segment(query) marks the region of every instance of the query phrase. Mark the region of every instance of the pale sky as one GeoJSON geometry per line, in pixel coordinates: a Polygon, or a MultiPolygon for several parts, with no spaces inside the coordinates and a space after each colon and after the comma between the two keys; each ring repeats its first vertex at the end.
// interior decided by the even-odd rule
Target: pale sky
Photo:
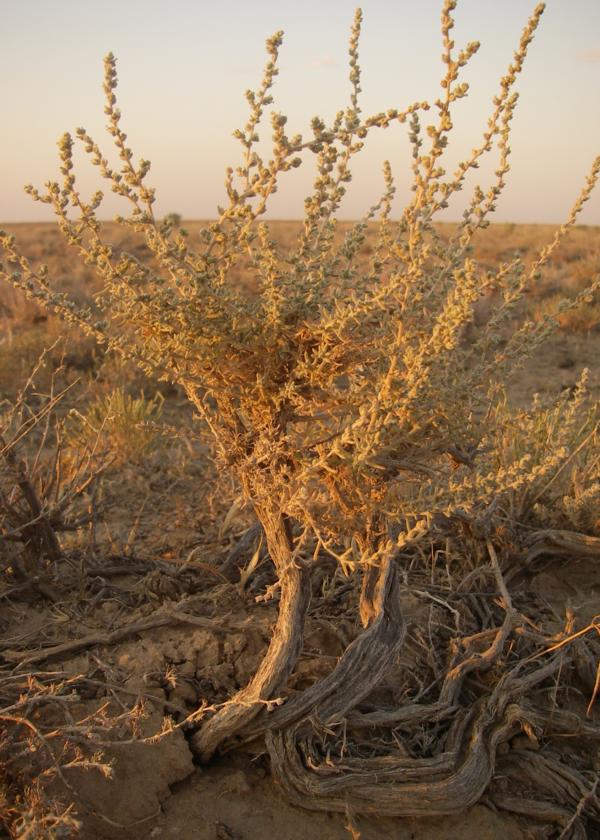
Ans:
{"type": "MultiPolygon", "coordinates": [[[[117,55],[119,76],[118,100],[135,157],[153,161],[149,181],[158,191],[157,213],[177,212],[190,219],[214,217],[217,204],[225,202],[224,170],[240,160],[241,148],[231,133],[247,121],[246,88],[258,88],[265,59],[264,40],[279,28],[285,30],[273,108],[288,115],[287,130],[310,137],[309,120],[317,114],[327,121],[348,102],[347,42],[356,0],[170,0],[18,0],[0,0],[0,94],[3,126],[0,132],[0,221],[52,220],[51,210],[24,195],[23,184],[58,180],[56,142],[63,132],[84,125],[107,154],[110,139],[103,129],[102,58],[110,49],[117,55]]],[[[497,221],[558,223],[564,219],[600,146],[600,0],[549,0],[518,87],[521,95],[512,137],[512,172],[495,216],[497,221]]],[[[364,0],[361,51],[363,111],[368,114],[439,96],[438,81],[443,75],[439,26],[441,0],[364,0]]],[[[470,98],[455,104],[453,140],[447,156],[449,168],[479,143],[495,92],[517,45],[522,27],[535,3],[531,0],[459,0],[454,37],[458,47],[475,38],[483,44],[462,78],[471,84],[470,98]]],[[[357,218],[380,196],[382,160],[389,158],[399,187],[398,212],[406,199],[410,160],[405,126],[374,132],[355,166],[355,176],[339,217],[357,218]]],[[[270,209],[270,218],[299,218],[313,178],[310,154],[302,168],[284,176],[270,209]]],[[[79,158],[81,192],[98,188],[93,168],[79,158]]],[[[581,222],[600,225],[600,191],[587,204],[581,222]]],[[[458,219],[468,195],[466,190],[447,212],[446,219],[458,219]]],[[[489,183],[490,167],[482,168],[474,175],[484,188],[489,183]]],[[[111,195],[101,214],[108,218],[119,208],[111,195]]],[[[260,138],[270,139],[268,119],[260,138]]]]}

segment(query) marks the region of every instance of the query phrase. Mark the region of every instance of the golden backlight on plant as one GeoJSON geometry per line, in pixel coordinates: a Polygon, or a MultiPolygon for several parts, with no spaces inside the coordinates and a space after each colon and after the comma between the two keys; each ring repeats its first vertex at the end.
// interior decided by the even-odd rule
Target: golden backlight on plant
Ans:
{"type": "MultiPolygon", "coordinates": [[[[226,203],[193,241],[172,219],[157,220],[147,160],[134,161],[116,102],[116,58],[105,57],[105,114],[119,161],[115,165],[83,127],[59,140],[61,181],[27,189],[33,199],[50,205],[67,240],[103,280],[92,306],[79,306],[54,289],[46,269],[29,263],[12,236],[4,235],[4,278],[152,376],[170,380],[182,388],[210,433],[220,463],[235,475],[261,526],[275,572],[279,611],[268,650],[250,682],[216,710],[200,717],[191,745],[202,762],[237,744],[264,739],[273,773],[291,799],[306,808],[370,814],[426,816],[462,811],[480,799],[494,774],[497,748],[521,731],[543,733],[548,718],[543,686],[566,667],[570,646],[549,652],[537,617],[518,596],[518,578],[539,553],[584,556],[597,549],[597,537],[555,527],[594,528],[591,507],[597,503],[597,412],[587,396],[584,373],[573,396],[567,394],[550,407],[537,402],[527,411],[512,409],[503,397],[506,378],[572,312],[600,288],[597,275],[575,296],[527,321],[518,306],[574,223],[600,175],[599,156],[565,223],[530,264],[516,257],[491,268],[476,263],[470,245],[496,208],[509,172],[511,126],[518,100],[515,86],[545,6],[536,5],[500,84],[483,136],[452,173],[443,161],[452,136],[453,114],[469,91],[460,74],[480,47],[476,41],[458,49],[453,39],[455,0],[446,0],[442,9],[443,76],[437,101],[404,103],[374,115],[362,114],[358,49],[363,14],[356,11],[349,44],[350,93],[330,125],[315,116],[307,136],[288,134],[286,116],[270,111],[271,153],[265,158],[257,151],[276,77],[281,31],[267,41],[268,59],[260,86],[247,92],[249,119],[235,134],[242,148],[240,164],[226,171],[226,203]],[[327,675],[297,692],[286,688],[302,650],[303,631],[325,569],[361,582],[354,609],[362,628],[327,675]],[[392,218],[394,181],[391,163],[383,163],[382,198],[339,241],[335,217],[368,134],[404,126],[411,142],[412,197],[398,219],[392,218]],[[81,195],[73,165],[73,145],[80,144],[103,180],[129,210],[116,220],[142,237],[153,256],[148,262],[110,245],[98,217],[104,194],[81,195]],[[290,169],[313,163],[315,178],[298,238],[287,251],[278,246],[261,217],[290,169]],[[418,629],[408,638],[402,598],[416,567],[440,588],[429,618],[420,611],[428,642],[418,629]],[[492,184],[474,188],[461,220],[448,240],[434,224],[485,156],[497,156],[492,184]],[[498,301],[484,327],[470,332],[476,302],[493,293],[498,301]],[[370,225],[378,234],[370,259],[359,258],[370,225]],[[231,279],[244,264],[253,294],[231,279]],[[374,693],[388,674],[399,690],[374,693]],[[412,665],[397,665],[408,644],[412,665]]],[[[542,791],[551,789],[559,773],[551,762],[536,771],[542,791]]],[[[557,709],[551,726],[565,732],[573,721],[557,709]]],[[[574,790],[587,790],[587,775],[572,770],[574,790]]]]}

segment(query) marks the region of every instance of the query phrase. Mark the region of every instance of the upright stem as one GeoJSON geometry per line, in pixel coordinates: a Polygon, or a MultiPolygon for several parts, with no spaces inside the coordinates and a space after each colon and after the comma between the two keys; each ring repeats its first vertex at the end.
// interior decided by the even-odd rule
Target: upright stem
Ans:
{"type": "Polygon", "coordinates": [[[310,599],[310,576],[308,567],[293,558],[293,545],[288,519],[279,511],[266,505],[255,505],[257,516],[264,529],[267,545],[279,579],[281,590],[279,612],[269,647],[262,662],[250,683],[234,695],[213,717],[209,718],[191,740],[191,748],[203,762],[207,762],[223,741],[232,737],[259,713],[267,701],[275,699],[286,684],[302,649],[304,625],[310,599]]]}
{"type": "Polygon", "coordinates": [[[375,689],[396,658],[403,645],[406,633],[406,626],[400,609],[399,586],[395,560],[396,551],[391,545],[375,573],[377,577],[371,594],[372,616],[366,629],[350,643],[332,671],[325,677],[303,691],[298,693],[270,715],[262,714],[244,734],[249,740],[261,735],[266,731],[285,730],[291,726],[312,728],[311,720],[318,719],[326,726],[343,719],[357,705],[375,689]]]}

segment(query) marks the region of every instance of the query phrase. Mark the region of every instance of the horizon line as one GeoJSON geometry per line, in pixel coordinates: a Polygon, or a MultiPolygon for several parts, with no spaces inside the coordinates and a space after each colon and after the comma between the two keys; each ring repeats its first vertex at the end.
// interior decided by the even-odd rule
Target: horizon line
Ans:
{"type": "MultiPolygon", "coordinates": [[[[524,226],[529,225],[543,227],[558,227],[564,224],[564,219],[556,222],[516,221],[509,220],[503,221],[489,221],[488,227],[506,225],[524,226]]],[[[36,225],[59,226],[59,222],[51,220],[1,220],[0,226],[21,225],[36,225]]],[[[304,217],[293,218],[282,217],[280,218],[269,218],[255,221],[261,223],[277,223],[298,224],[304,222],[304,217]]],[[[210,224],[216,222],[217,218],[188,218],[181,216],[181,226],[188,224],[210,224]]],[[[600,222],[576,222],[571,228],[589,228],[600,227],[600,222]]],[[[334,221],[346,224],[360,223],[364,222],[361,217],[353,218],[335,218],[334,221]]],[[[457,220],[438,220],[433,223],[439,225],[459,225],[463,220],[462,218],[457,220]]],[[[99,218],[98,221],[103,224],[121,224],[113,218],[99,218]]],[[[367,221],[367,225],[377,224],[379,220],[375,219],[367,221]]],[[[165,217],[172,214],[168,213],[156,219],[157,223],[162,221],[165,217]]],[[[401,222],[401,217],[389,219],[393,222],[401,222]]]]}

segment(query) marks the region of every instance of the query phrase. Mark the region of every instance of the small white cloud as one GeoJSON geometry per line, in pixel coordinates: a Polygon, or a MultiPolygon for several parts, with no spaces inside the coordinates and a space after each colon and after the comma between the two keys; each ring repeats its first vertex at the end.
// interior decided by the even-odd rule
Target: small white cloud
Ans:
{"type": "Polygon", "coordinates": [[[600,48],[591,48],[578,53],[578,58],[583,61],[588,62],[600,62],[600,48]]]}
{"type": "Polygon", "coordinates": [[[338,61],[333,55],[329,54],[324,54],[314,58],[311,62],[311,67],[316,69],[323,68],[333,68],[338,66],[338,61]]]}

